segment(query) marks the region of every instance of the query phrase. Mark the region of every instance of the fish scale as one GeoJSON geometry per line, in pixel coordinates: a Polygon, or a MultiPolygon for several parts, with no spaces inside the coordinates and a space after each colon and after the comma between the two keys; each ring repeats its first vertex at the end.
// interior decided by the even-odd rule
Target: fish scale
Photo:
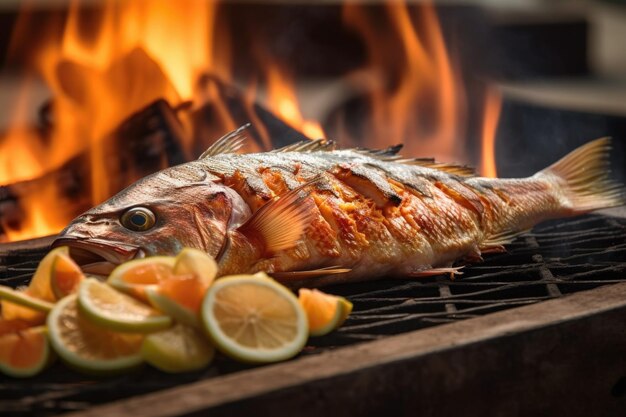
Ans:
{"type": "Polygon", "coordinates": [[[335,150],[334,144],[321,141],[305,142],[267,153],[237,154],[245,129],[240,129],[219,140],[196,161],[170,168],[142,179],[106,202],[74,220],[61,234],[54,246],[67,245],[82,256],[87,268],[97,261],[115,264],[136,257],[155,255],[174,255],[185,245],[202,249],[217,259],[221,274],[265,271],[293,286],[316,286],[349,281],[373,279],[389,274],[416,277],[444,272],[455,273],[454,262],[463,258],[479,259],[482,252],[500,250],[521,231],[545,219],[581,214],[592,210],[624,204],[623,186],[610,181],[605,176],[610,141],[605,138],[590,142],[534,176],[523,179],[490,179],[471,176],[468,167],[442,164],[430,159],[401,159],[397,154],[399,146],[377,151],[361,149],[335,150]],[[140,226],[128,224],[129,215],[140,209],[139,215],[148,216],[140,226]]]}

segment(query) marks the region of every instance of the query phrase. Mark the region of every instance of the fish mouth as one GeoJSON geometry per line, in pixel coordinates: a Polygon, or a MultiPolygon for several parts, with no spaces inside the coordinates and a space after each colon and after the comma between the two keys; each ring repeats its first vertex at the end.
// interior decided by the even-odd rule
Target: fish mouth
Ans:
{"type": "Polygon", "coordinates": [[[137,246],[125,243],[107,241],[93,238],[85,239],[68,236],[56,238],[51,247],[68,246],[70,256],[81,268],[85,272],[93,275],[106,276],[117,266],[127,261],[145,257],[145,252],[137,246]]]}

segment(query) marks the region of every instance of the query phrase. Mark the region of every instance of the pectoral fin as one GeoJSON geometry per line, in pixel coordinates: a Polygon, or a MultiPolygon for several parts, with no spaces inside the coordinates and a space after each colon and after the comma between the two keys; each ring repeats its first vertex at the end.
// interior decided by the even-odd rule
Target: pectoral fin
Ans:
{"type": "Polygon", "coordinates": [[[451,267],[433,268],[421,270],[413,271],[408,274],[409,277],[428,277],[438,275],[446,274],[450,274],[451,279],[455,276],[464,274],[460,270],[464,267],[462,266],[458,267],[451,267]]]}
{"type": "Polygon", "coordinates": [[[314,203],[309,197],[310,189],[318,180],[316,179],[270,201],[257,210],[241,227],[237,230],[252,240],[256,240],[261,242],[266,252],[271,253],[291,248],[297,244],[317,212],[313,208],[314,203]]]}

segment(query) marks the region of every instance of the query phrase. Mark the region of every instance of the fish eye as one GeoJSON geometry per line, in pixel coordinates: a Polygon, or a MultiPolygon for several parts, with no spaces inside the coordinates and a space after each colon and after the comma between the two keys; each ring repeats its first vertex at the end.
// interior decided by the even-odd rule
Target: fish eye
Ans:
{"type": "Polygon", "coordinates": [[[130,209],[123,214],[121,218],[121,222],[124,227],[130,230],[137,231],[145,231],[153,227],[156,221],[154,213],[150,210],[144,207],[136,207],[130,209]]]}

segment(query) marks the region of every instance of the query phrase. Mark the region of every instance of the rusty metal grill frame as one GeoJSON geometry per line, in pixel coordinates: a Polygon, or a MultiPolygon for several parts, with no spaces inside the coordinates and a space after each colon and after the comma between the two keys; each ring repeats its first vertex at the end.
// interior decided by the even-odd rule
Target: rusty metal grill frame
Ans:
{"type": "MultiPolygon", "coordinates": [[[[486,256],[483,263],[468,266],[463,276],[454,280],[442,276],[416,280],[394,279],[329,287],[329,291],[349,298],[355,304],[355,311],[340,330],[326,337],[311,339],[302,356],[319,354],[343,346],[385,338],[389,336],[477,317],[503,310],[535,303],[608,284],[626,282],[626,219],[596,215],[590,215],[574,219],[557,221],[541,225],[509,245],[507,253],[486,256]]],[[[213,366],[204,371],[182,375],[170,376],[148,368],[137,373],[104,380],[82,377],[59,364],[32,380],[17,380],[0,376],[0,415],[47,415],[88,408],[95,405],[237,372],[251,368],[219,357],[213,366]]],[[[0,255],[0,283],[14,286],[24,285],[46,250],[45,246],[35,250],[19,250],[0,255]]]]}

